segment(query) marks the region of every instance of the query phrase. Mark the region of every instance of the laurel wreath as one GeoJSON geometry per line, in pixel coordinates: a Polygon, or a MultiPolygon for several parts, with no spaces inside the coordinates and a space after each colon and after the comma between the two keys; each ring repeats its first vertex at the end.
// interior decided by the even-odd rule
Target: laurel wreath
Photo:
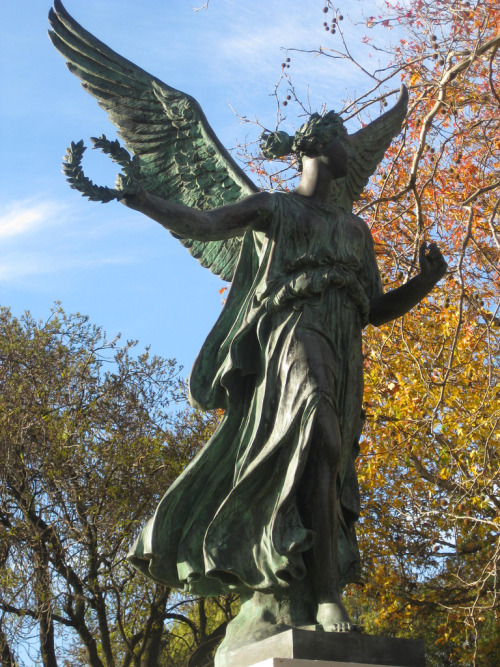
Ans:
{"type": "Polygon", "coordinates": [[[136,157],[132,157],[120,144],[118,140],[110,141],[102,134],[99,138],[91,137],[94,149],[98,148],[104,153],[109,155],[113,161],[122,167],[123,174],[122,183],[126,186],[121,189],[111,188],[104,186],[97,186],[85,175],[81,165],[82,158],[86,148],[83,141],[71,142],[64,157],[63,172],[71,188],[75,189],[90,200],[106,203],[115,199],[120,200],[128,194],[136,193],[138,186],[139,167],[136,157]]]}

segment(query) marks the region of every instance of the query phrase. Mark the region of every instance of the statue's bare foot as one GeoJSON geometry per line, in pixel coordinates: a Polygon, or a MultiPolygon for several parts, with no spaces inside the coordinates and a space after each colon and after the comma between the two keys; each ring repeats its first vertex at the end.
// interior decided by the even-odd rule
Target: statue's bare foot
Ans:
{"type": "Polygon", "coordinates": [[[360,626],[356,625],[352,623],[345,608],[339,598],[336,602],[326,602],[318,604],[317,621],[322,627],[325,632],[345,632],[360,631],[360,626]]]}
{"type": "Polygon", "coordinates": [[[362,632],[361,626],[354,624],[350,622],[341,622],[339,623],[335,623],[331,625],[327,625],[323,624],[323,630],[326,632],[347,633],[348,632],[362,632]]]}

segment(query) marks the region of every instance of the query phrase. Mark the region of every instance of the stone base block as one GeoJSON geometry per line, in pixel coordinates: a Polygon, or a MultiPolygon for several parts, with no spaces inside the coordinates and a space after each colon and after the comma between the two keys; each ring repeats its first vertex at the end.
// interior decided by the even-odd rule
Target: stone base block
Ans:
{"type": "Polygon", "coordinates": [[[250,666],[253,667],[374,667],[373,664],[362,663],[322,661],[312,660],[291,659],[273,658],[250,666]]]}
{"type": "Polygon", "coordinates": [[[425,667],[425,654],[424,645],[421,641],[372,636],[356,632],[340,633],[320,632],[293,628],[258,642],[221,654],[217,654],[215,663],[217,667],[405,667],[425,667]]]}

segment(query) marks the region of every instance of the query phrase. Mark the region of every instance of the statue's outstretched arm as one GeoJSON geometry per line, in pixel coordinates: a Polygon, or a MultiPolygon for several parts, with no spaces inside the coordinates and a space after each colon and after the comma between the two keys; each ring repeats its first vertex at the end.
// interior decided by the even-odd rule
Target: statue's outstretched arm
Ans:
{"type": "Polygon", "coordinates": [[[212,241],[228,239],[241,235],[249,229],[265,230],[271,212],[272,200],[271,195],[265,191],[251,195],[234,204],[223,206],[207,211],[198,210],[154,195],[141,188],[135,194],[127,195],[121,200],[125,205],[146,215],[159,223],[170,231],[179,236],[202,241],[212,241]]]}
{"type": "Polygon", "coordinates": [[[436,244],[429,244],[423,243],[419,252],[420,272],[407,283],[396,289],[384,294],[371,304],[369,320],[372,325],[379,326],[395,319],[405,314],[430,293],[433,288],[446,272],[447,264],[436,244]]]}

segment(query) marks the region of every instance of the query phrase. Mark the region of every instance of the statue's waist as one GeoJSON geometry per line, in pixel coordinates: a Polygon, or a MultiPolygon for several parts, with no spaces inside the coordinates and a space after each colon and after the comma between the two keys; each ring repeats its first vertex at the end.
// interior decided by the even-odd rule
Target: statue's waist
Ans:
{"type": "Polygon", "coordinates": [[[267,311],[276,311],[281,310],[292,302],[296,302],[317,296],[331,289],[344,290],[346,295],[351,299],[358,308],[363,323],[368,322],[369,300],[362,286],[357,273],[353,268],[344,264],[337,264],[324,266],[310,267],[283,276],[271,282],[260,294],[255,294],[258,300],[267,311]]]}

